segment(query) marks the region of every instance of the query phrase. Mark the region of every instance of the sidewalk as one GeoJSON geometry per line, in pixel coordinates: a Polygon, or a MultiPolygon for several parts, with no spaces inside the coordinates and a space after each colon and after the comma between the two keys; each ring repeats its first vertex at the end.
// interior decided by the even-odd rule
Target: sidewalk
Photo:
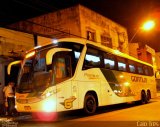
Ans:
{"type": "Polygon", "coordinates": [[[27,120],[25,121],[32,119],[32,116],[30,115],[22,115],[14,117],[6,116],[0,116],[0,122],[7,121],[14,121],[27,120]]]}
{"type": "Polygon", "coordinates": [[[0,116],[0,122],[7,121],[13,121],[13,117],[5,116],[0,116]]]}

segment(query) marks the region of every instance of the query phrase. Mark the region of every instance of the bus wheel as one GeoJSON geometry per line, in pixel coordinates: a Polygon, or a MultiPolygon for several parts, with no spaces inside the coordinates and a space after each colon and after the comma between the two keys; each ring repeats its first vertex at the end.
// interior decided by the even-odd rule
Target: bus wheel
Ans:
{"type": "Polygon", "coordinates": [[[95,97],[91,94],[87,94],[85,97],[84,102],[84,112],[89,115],[93,115],[91,114],[95,113],[97,106],[95,97]]]}
{"type": "Polygon", "coordinates": [[[149,90],[147,90],[147,100],[148,102],[151,98],[151,95],[149,90]]]}
{"type": "Polygon", "coordinates": [[[142,91],[141,96],[141,104],[149,103],[148,102],[147,97],[144,91],[142,91]]]}

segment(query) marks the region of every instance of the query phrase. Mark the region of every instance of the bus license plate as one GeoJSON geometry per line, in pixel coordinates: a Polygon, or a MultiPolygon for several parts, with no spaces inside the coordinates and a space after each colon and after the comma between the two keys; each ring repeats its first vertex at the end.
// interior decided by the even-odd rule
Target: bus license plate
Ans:
{"type": "Polygon", "coordinates": [[[27,111],[31,110],[31,107],[29,106],[24,106],[24,109],[27,111]]]}

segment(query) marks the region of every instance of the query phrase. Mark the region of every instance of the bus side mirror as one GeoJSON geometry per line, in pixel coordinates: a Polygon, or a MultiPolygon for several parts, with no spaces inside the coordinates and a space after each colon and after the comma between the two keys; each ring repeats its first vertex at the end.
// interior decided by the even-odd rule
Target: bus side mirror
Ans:
{"type": "Polygon", "coordinates": [[[52,64],[52,60],[53,56],[56,52],[65,51],[73,51],[71,49],[63,48],[55,48],[51,49],[47,52],[46,57],[46,65],[51,65],[52,64]]]}
{"type": "Polygon", "coordinates": [[[156,79],[160,79],[160,71],[156,71],[155,73],[155,77],[156,79]]]}
{"type": "Polygon", "coordinates": [[[12,62],[8,65],[7,70],[8,75],[10,75],[12,66],[14,65],[21,64],[22,60],[20,60],[12,62]]]}
{"type": "Polygon", "coordinates": [[[47,52],[46,57],[46,65],[50,65],[52,62],[52,58],[55,53],[54,47],[53,49],[51,49],[47,52]]]}

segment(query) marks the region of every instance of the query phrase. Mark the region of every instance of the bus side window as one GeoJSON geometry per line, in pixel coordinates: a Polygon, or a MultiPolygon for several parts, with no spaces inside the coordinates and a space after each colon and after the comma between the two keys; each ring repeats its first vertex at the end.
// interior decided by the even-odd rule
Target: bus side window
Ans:
{"type": "Polygon", "coordinates": [[[138,64],[140,65],[137,65],[138,73],[139,74],[144,74],[143,68],[142,65],[138,64]]]}
{"type": "Polygon", "coordinates": [[[129,70],[131,73],[135,73],[136,72],[135,67],[134,65],[130,64],[129,65],[129,70]]]}
{"type": "Polygon", "coordinates": [[[118,66],[118,70],[121,71],[127,71],[127,69],[126,60],[124,58],[118,57],[117,56],[118,66]]]}
{"type": "Polygon", "coordinates": [[[153,68],[149,66],[148,65],[149,75],[149,76],[153,76],[154,72],[153,74],[153,68]]]}
{"type": "Polygon", "coordinates": [[[126,64],[122,62],[118,62],[118,69],[121,71],[126,71],[126,64]]]}
{"type": "Polygon", "coordinates": [[[83,69],[85,70],[86,69],[92,68],[101,67],[101,60],[102,56],[99,54],[99,50],[92,48],[88,48],[86,54],[84,61],[83,69]]]}
{"type": "Polygon", "coordinates": [[[62,78],[66,77],[65,70],[66,66],[65,65],[65,59],[63,58],[57,58],[56,65],[56,73],[55,71],[56,75],[56,78],[62,78]]]}
{"type": "Polygon", "coordinates": [[[114,69],[115,67],[115,63],[114,56],[110,54],[106,53],[104,53],[104,68],[107,69],[114,69]]]}
{"type": "Polygon", "coordinates": [[[136,63],[134,61],[130,60],[128,60],[129,68],[129,72],[132,73],[136,73],[136,65],[135,67],[136,63]]]}
{"type": "Polygon", "coordinates": [[[149,75],[149,71],[147,66],[144,66],[144,74],[148,76],[149,75]]]}

